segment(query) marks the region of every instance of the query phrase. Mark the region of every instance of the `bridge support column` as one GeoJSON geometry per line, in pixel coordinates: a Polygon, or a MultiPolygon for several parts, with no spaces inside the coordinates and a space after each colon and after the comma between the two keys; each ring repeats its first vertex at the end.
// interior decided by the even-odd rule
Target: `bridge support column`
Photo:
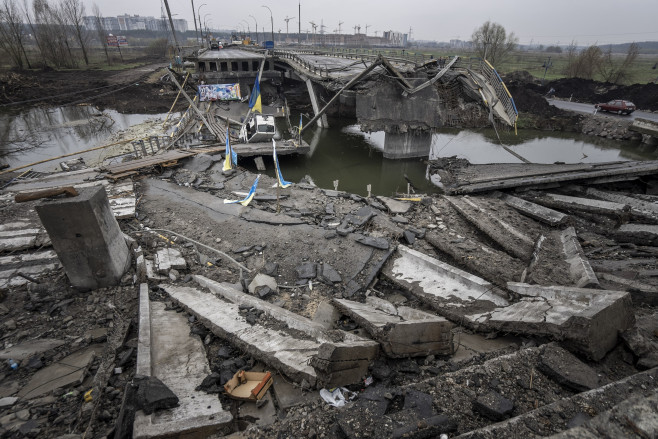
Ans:
{"type": "MultiPolygon", "coordinates": [[[[314,114],[318,114],[321,110],[319,107],[317,98],[314,90],[312,81],[307,77],[305,80],[310,97],[312,106],[313,108],[314,114]]],[[[317,125],[322,128],[327,128],[329,127],[326,115],[324,113],[317,121],[317,125]]]]}
{"type": "Polygon", "coordinates": [[[383,156],[390,159],[407,158],[427,157],[430,151],[432,136],[431,132],[419,132],[391,133],[386,132],[385,135],[383,156]]]}

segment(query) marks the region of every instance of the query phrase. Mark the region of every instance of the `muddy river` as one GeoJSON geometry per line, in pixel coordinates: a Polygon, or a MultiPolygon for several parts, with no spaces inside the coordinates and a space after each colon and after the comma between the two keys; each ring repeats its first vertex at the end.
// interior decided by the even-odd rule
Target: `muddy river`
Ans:
{"type": "MultiPolygon", "coordinates": [[[[365,195],[369,183],[373,194],[389,195],[395,192],[406,192],[408,182],[412,183],[418,192],[432,192],[436,190],[425,177],[427,167],[424,159],[393,160],[384,158],[381,152],[384,142],[384,132],[362,133],[353,121],[330,120],[330,129],[312,129],[305,132],[304,138],[312,147],[307,156],[286,156],[280,158],[282,172],[285,179],[295,182],[309,174],[319,187],[332,188],[337,180],[339,190],[365,195]]],[[[24,113],[0,115],[0,162],[14,167],[116,141],[127,128],[143,124],[150,130],[157,127],[163,115],[122,114],[108,110],[101,112],[90,106],[32,109],[24,113]],[[23,151],[6,154],[19,148],[23,151]]],[[[501,142],[533,163],[569,163],[658,159],[658,149],[635,142],[620,142],[588,136],[565,133],[522,130],[516,135],[512,132],[500,132],[500,142],[494,129],[468,130],[447,129],[434,134],[427,142],[427,153],[430,158],[454,156],[463,157],[474,163],[516,163],[520,161],[500,146],[501,142]]],[[[33,170],[50,171],[57,169],[59,160],[45,164],[34,166],[33,170]]],[[[246,159],[239,164],[255,172],[255,165],[251,159],[246,159]]],[[[270,175],[274,175],[271,160],[265,160],[270,175]]]]}

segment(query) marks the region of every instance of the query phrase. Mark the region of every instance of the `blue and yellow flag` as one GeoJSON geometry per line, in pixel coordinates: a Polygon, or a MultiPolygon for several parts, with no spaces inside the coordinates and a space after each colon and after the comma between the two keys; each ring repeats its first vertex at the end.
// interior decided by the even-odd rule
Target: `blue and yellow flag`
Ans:
{"type": "Polygon", "coordinates": [[[302,115],[300,114],[299,132],[301,133],[303,127],[302,122],[302,115]]]}
{"type": "Polygon", "coordinates": [[[230,144],[230,135],[227,129],[226,138],[226,142],[225,159],[223,167],[223,171],[227,171],[232,169],[237,166],[237,154],[232,148],[230,144]]]}
{"type": "Polygon", "coordinates": [[[249,107],[253,112],[257,112],[262,114],[262,109],[260,89],[258,78],[257,77],[250,98],[249,103],[249,107]]]}
{"type": "Polygon", "coordinates": [[[278,184],[281,188],[285,188],[289,187],[292,183],[284,180],[281,173],[279,164],[278,159],[276,153],[276,144],[274,140],[275,139],[272,139],[273,145],[273,158],[275,166],[276,173],[278,184]]]}
{"type": "Polygon", "coordinates": [[[256,178],[256,179],[251,188],[250,191],[246,197],[242,200],[224,200],[225,205],[226,204],[230,204],[239,203],[243,205],[243,206],[247,206],[253,198],[254,198],[258,183],[260,177],[260,173],[256,178]]]}

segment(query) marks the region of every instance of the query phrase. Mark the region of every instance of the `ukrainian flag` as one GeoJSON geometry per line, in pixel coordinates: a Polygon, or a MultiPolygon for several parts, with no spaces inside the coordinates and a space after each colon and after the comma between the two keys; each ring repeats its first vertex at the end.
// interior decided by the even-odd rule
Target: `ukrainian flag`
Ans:
{"type": "Polygon", "coordinates": [[[284,180],[281,173],[276,152],[276,144],[274,140],[275,139],[272,139],[273,145],[273,159],[275,166],[276,174],[278,182],[278,184],[281,188],[285,188],[289,187],[292,183],[284,180]]]}
{"type": "Polygon", "coordinates": [[[302,122],[302,115],[300,114],[299,132],[301,133],[303,127],[302,122]]]}
{"type": "Polygon", "coordinates": [[[253,198],[254,198],[258,183],[260,177],[260,173],[256,179],[251,188],[250,191],[246,197],[242,200],[224,200],[225,205],[226,204],[230,204],[239,203],[243,205],[243,206],[247,206],[253,198]]]}
{"type": "Polygon", "coordinates": [[[258,78],[256,78],[256,81],[250,97],[249,104],[249,108],[254,112],[258,112],[262,114],[262,105],[261,100],[260,87],[258,78]]]}
{"type": "Polygon", "coordinates": [[[232,169],[237,166],[237,154],[230,145],[230,134],[227,129],[226,136],[226,142],[225,159],[223,167],[223,171],[227,171],[232,169]]]}

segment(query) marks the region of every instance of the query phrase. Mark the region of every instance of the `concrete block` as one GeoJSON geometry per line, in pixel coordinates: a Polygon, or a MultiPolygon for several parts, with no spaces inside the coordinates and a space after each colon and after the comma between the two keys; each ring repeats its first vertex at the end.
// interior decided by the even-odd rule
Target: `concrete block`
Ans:
{"type": "Polygon", "coordinates": [[[172,248],[163,248],[158,250],[155,257],[155,262],[157,265],[157,271],[161,274],[168,274],[171,269],[176,269],[178,270],[187,268],[186,262],[179,250],[172,248]]]}
{"type": "Polygon", "coordinates": [[[197,335],[191,334],[188,321],[185,315],[171,311],[165,311],[165,304],[161,302],[150,303],[147,284],[140,284],[138,351],[136,374],[151,377],[156,377],[178,397],[180,403],[177,407],[161,410],[149,415],[140,410],[134,415],[133,438],[180,437],[204,437],[222,431],[233,419],[231,413],[223,409],[221,403],[216,396],[195,389],[211,371],[208,362],[203,342],[197,335]]]}
{"type": "Polygon", "coordinates": [[[554,344],[548,344],[541,355],[538,367],[540,371],[555,381],[569,389],[578,392],[590,390],[597,388],[602,384],[597,372],[574,356],[574,355],[554,344]]]}
{"type": "Polygon", "coordinates": [[[541,197],[536,199],[536,201],[546,206],[565,210],[573,209],[595,214],[600,214],[618,216],[626,214],[630,211],[630,207],[625,204],[613,202],[596,200],[586,198],[569,196],[550,193],[546,193],[541,197]]]}
{"type": "Polygon", "coordinates": [[[377,196],[377,199],[383,203],[392,214],[405,214],[411,209],[412,205],[410,202],[396,200],[388,197],[381,196],[377,196]]]}
{"type": "Polygon", "coordinates": [[[630,294],[626,292],[555,286],[548,287],[510,282],[508,288],[523,297],[520,301],[507,307],[498,309],[490,314],[487,323],[496,329],[516,333],[545,336],[564,341],[564,345],[570,349],[577,351],[596,361],[604,357],[618,343],[618,333],[631,327],[635,321],[630,294]]]}
{"type": "Polygon", "coordinates": [[[477,328],[479,323],[467,316],[473,314],[477,315],[508,305],[508,301],[498,289],[488,282],[478,277],[405,246],[399,245],[397,249],[397,254],[384,267],[383,274],[393,282],[408,290],[415,296],[432,307],[438,314],[457,322],[464,320],[465,325],[477,328]]]}
{"type": "Polygon", "coordinates": [[[476,199],[468,196],[456,197],[444,196],[443,198],[448,201],[453,208],[470,223],[476,228],[488,236],[502,247],[507,253],[527,262],[531,259],[534,250],[535,240],[519,229],[501,218],[500,212],[495,213],[488,209],[484,208],[476,199]]]}
{"type": "Polygon", "coordinates": [[[619,227],[615,233],[615,239],[619,242],[630,242],[639,245],[658,246],[658,225],[636,224],[624,224],[619,227]]]}
{"type": "Polygon", "coordinates": [[[658,203],[647,201],[632,197],[624,193],[603,191],[593,188],[586,188],[586,194],[607,201],[628,205],[630,208],[631,213],[634,218],[645,219],[655,223],[658,219],[658,203]]]}
{"type": "Polygon", "coordinates": [[[345,314],[352,318],[369,333],[372,337],[378,341],[387,355],[395,358],[413,356],[442,355],[449,355],[453,354],[452,337],[452,323],[441,317],[411,308],[402,306],[398,307],[382,299],[370,296],[363,303],[340,299],[334,299],[333,303],[345,314]]]}
{"type": "MultiPolygon", "coordinates": [[[[289,327],[303,332],[315,340],[317,352],[312,353],[310,363],[314,368],[320,370],[322,374],[316,373],[318,384],[332,387],[359,382],[366,374],[371,361],[375,358],[378,352],[379,345],[375,342],[344,331],[338,331],[341,341],[335,341],[336,331],[327,331],[321,324],[260,299],[233,289],[230,285],[219,283],[204,277],[196,275],[195,280],[201,285],[236,304],[243,305],[248,305],[264,312],[271,317],[284,323],[289,327]]],[[[270,364],[265,358],[263,361],[270,364]]],[[[312,384],[314,383],[307,379],[312,384]]]]}
{"type": "Polygon", "coordinates": [[[580,288],[594,288],[600,286],[599,282],[579,243],[574,227],[569,227],[561,233],[560,238],[563,245],[563,250],[566,257],[566,261],[569,265],[571,278],[573,279],[575,285],[580,288]]]}
{"type": "Polygon", "coordinates": [[[131,254],[116,220],[111,210],[105,190],[102,186],[81,188],[77,197],[67,198],[42,203],[36,206],[36,210],[52,242],[54,248],[72,284],[79,289],[95,289],[118,284],[131,262],[131,254]]]}
{"type": "Polygon", "coordinates": [[[552,226],[557,226],[565,223],[568,219],[568,215],[557,211],[520,198],[505,194],[501,194],[501,198],[505,201],[506,204],[527,216],[552,226]]]}

